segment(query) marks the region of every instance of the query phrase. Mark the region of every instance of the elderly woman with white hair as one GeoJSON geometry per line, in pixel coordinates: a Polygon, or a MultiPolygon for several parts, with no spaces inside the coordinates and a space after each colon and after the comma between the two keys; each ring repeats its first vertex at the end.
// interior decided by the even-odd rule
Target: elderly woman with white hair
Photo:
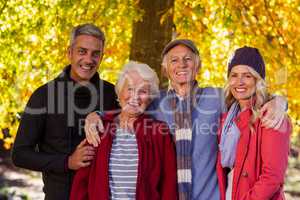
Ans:
{"type": "Polygon", "coordinates": [[[153,98],[157,96],[159,92],[159,81],[155,72],[147,65],[131,61],[125,65],[119,77],[115,88],[121,109],[121,112],[117,112],[106,113],[102,118],[104,126],[104,130],[101,134],[101,145],[97,146],[96,156],[91,165],[85,168],[81,168],[76,174],[73,183],[71,193],[71,200],[94,200],[123,199],[154,200],[158,199],[169,200],[173,200],[177,199],[176,160],[175,148],[168,127],[165,123],[155,120],[145,114],[144,111],[151,102],[153,98]]]}

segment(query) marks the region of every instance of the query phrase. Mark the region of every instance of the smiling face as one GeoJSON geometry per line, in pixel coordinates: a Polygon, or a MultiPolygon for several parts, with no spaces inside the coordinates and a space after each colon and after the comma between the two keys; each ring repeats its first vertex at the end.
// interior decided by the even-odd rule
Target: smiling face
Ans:
{"type": "Polygon", "coordinates": [[[250,67],[246,65],[237,65],[232,68],[230,73],[229,76],[229,87],[230,91],[235,99],[241,104],[245,104],[245,102],[249,102],[251,97],[253,96],[256,90],[256,79],[249,70],[250,67]]]}
{"type": "Polygon", "coordinates": [[[144,80],[136,71],[132,71],[126,74],[125,73],[126,78],[124,84],[121,89],[118,96],[119,98],[119,102],[122,109],[122,113],[125,115],[129,117],[136,117],[144,112],[147,107],[151,101],[151,93],[150,88],[151,90],[150,84],[149,82],[144,80]]]}
{"type": "Polygon", "coordinates": [[[169,79],[170,79],[171,83],[172,86],[184,85],[188,84],[192,81],[194,81],[198,72],[199,68],[197,65],[196,61],[196,57],[194,53],[187,47],[183,45],[177,45],[170,50],[167,55],[167,67],[166,71],[169,79]]]}
{"type": "Polygon", "coordinates": [[[96,72],[102,59],[103,51],[103,42],[101,41],[97,38],[93,36],[87,35],[81,35],[75,38],[73,45],[69,48],[68,56],[71,64],[71,74],[70,74],[72,79],[77,82],[85,82],[90,80],[96,72]]]}

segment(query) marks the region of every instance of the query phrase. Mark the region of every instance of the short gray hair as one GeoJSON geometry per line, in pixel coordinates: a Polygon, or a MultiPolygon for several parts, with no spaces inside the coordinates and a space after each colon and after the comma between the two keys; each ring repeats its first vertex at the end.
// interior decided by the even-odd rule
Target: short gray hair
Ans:
{"type": "Polygon", "coordinates": [[[73,29],[70,36],[70,46],[72,46],[73,45],[76,38],[77,37],[81,35],[88,35],[93,36],[100,40],[102,43],[104,48],[105,40],[105,36],[103,31],[93,24],[86,23],[88,24],[82,24],[75,27],[73,29]]]}
{"type": "MultiPolygon", "coordinates": [[[[165,70],[167,69],[168,61],[169,52],[168,52],[164,55],[163,56],[161,65],[164,71],[165,70]]],[[[197,53],[192,52],[195,57],[195,62],[196,66],[200,68],[202,64],[200,55],[196,54],[197,53]]]]}
{"type": "Polygon", "coordinates": [[[146,64],[142,63],[139,63],[135,61],[130,61],[126,64],[125,64],[122,70],[119,75],[117,82],[115,86],[115,90],[117,95],[119,95],[119,93],[121,90],[125,82],[126,78],[126,74],[130,73],[131,72],[137,72],[144,80],[149,82],[150,83],[150,87],[151,97],[152,99],[159,95],[159,80],[157,75],[155,71],[146,64]]]}
{"type": "MultiPolygon", "coordinates": [[[[168,62],[169,52],[165,53],[163,56],[161,65],[162,69],[161,72],[162,70],[162,74],[168,77],[169,75],[167,73],[168,62]]],[[[201,59],[200,55],[193,52],[192,53],[195,57],[194,56],[195,60],[195,64],[197,68],[198,67],[200,70],[202,63],[201,64],[201,59]]],[[[174,46],[173,48],[177,46],[179,45],[174,46]]],[[[169,81],[170,83],[170,80],[169,81]]]]}

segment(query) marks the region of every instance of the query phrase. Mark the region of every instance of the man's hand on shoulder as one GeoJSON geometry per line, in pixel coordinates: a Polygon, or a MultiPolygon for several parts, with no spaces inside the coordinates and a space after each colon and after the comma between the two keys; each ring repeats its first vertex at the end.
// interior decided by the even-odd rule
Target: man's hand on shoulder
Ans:
{"type": "Polygon", "coordinates": [[[272,128],[276,130],[278,130],[280,127],[286,115],[286,110],[287,102],[285,98],[286,97],[279,96],[275,96],[273,99],[266,103],[265,104],[261,109],[260,112],[260,116],[262,120],[263,126],[267,128],[272,128]]]}

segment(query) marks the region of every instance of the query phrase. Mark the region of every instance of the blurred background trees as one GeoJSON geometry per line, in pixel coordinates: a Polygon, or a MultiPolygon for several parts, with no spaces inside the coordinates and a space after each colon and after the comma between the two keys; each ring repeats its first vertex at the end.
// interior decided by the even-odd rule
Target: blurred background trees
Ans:
{"type": "Polygon", "coordinates": [[[163,0],[103,0],[99,1],[83,0],[0,0],[0,7],[0,136],[5,148],[10,149],[17,130],[20,114],[32,92],[41,85],[56,76],[68,62],[66,58],[66,49],[68,45],[69,34],[73,26],[83,23],[94,23],[103,29],[107,38],[104,58],[99,71],[103,78],[114,83],[121,66],[130,59],[146,62],[160,74],[160,54],[164,45],[173,38],[188,38],[194,40],[200,51],[203,64],[198,79],[201,86],[209,85],[222,87],[226,78],[226,65],[231,53],[235,48],[247,45],[259,48],[264,56],[267,66],[267,80],[270,91],[287,96],[289,104],[289,112],[294,126],[293,139],[294,144],[300,143],[300,11],[300,0],[163,0]]]}

